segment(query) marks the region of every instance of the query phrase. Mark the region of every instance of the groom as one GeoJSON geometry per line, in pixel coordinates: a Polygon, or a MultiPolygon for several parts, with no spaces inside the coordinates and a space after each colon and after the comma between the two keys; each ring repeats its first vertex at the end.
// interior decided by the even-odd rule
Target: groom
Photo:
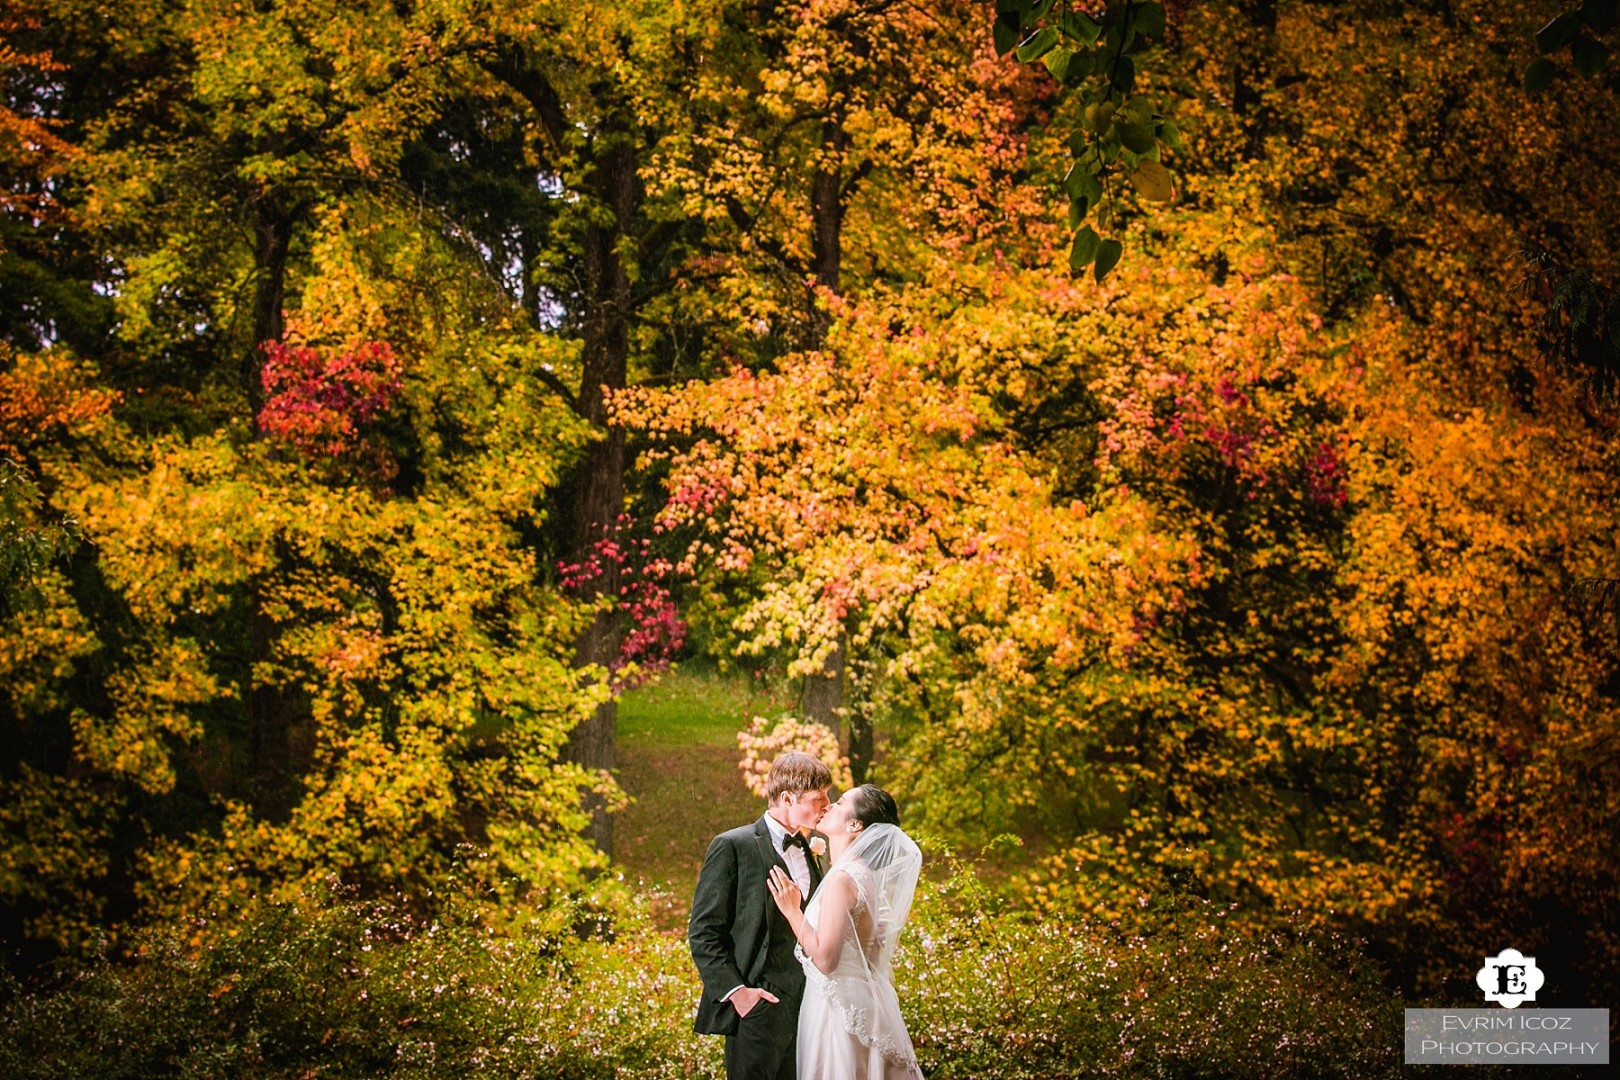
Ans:
{"type": "Polygon", "coordinates": [[[832,779],[827,766],[809,754],[788,751],[773,762],[767,780],[767,812],[757,821],[721,834],[711,842],[698,880],[689,920],[689,945],[704,987],[693,1027],[698,1033],[726,1035],[725,1058],[728,1080],[794,1080],[798,1013],[805,985],[804,973],[794,954],[795,939],[791,927],[776,907],[765,884],[771,867],[781,866],[791,875],[807,900],[820,881],[823,870],[809,850],[808,835],[827,810],[832,779]]]}

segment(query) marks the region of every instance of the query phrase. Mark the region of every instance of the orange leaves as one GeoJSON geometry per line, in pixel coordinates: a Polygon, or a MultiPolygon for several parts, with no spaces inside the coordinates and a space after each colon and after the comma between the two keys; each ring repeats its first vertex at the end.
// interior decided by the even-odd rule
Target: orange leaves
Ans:
{"type": "MultiPolygon", "coordinates": [[[[0,166],[8,175],[8,182],[0,186],[0,212],[24,212],[37,218],[50,216],[55,201],[48,187],[38,182],[57,171],[72,149],[58,134],[59,122],[20,112],[0,104],[0,166]],[[27,178],[29,182],[18,183],[16,173],[27,178]]],[[[38,29],[39,21],[35,16],[17,14],[20,6],[9,0],[0,9],[0,77],[10,83],[23,77],[47,75],[63,70],[63,65],[53,60],[49,51],[22,52],[6,39],[22,31],[38,29]]]]}
{"type": "Polygon", "coordinates": [[[1077,771],[1082,759],[1057,731],[1090,728],[1085,710],[1063,700],[1062,686],[1095,664],[1135,665],[1154,621],[1183,606],[1186,583],[1196,579],[1191,545],[1161,528],[1151,503],[1120,486],[1081,501],[1056,492],[1048,447],[1021,445],[1006,410],[1034,404],[1045,388],[1073,386],[1069,365],[1085,369],[1096,346],[1076,312],[1083,296],[1060,278],[967,270],[984,293],[969,303],[944,303],[927,288],[842,306],[825,353],[788,355],[767,375],[739,372],[714,384],[627,394],[618,402],[622,419],[654,436],[652,455],[668,468],[666,522],[696,535],[689,558],[744,589],[728,612],[744,651],[783,654],[793,672],[817,671],[827,649],[842,639],[862,707],[920,716],[905,732],[907,758],[928,763],[926,772],[905,771],[901,781],[938,822],[972,826],[928,794],[968,786],[1031,807],[1050,766],[1077,771]],[[1026,388],[1008,401],[1008,385],[1026,388]],[[979,774],[958,772],[971,760],[979,774]]]}
{"type": "Polygon", "coordinates": [[[36,355],[15,353],[10,347],[0,343],[0,578],[0,614],[17,601],[32,596],[46,567],[71,551],[80,537],[76,525],[45,506],[42,488],[28,468],[59,443],[87,437],[117,400],[116,392],[90,387],[89,373],[61,350],[36,355]]]}
{"type": "Polygon", "coordinates": [[[0,457],[22,458],[32,449],[70,434],[80,434],[95,421],[108,413],[119,398],[118,392],[93,385],[93,373],[60,351],[32,354],[19,353],[0,343],[0,457]]]}
{"type": "Polygon", "coordinates": [[[917,441],[942,448],[971,439],[977,417],[965,391],[927,382],[904,360],[883,358],[880,344],[864,341],[874,350],[847,364],[831,353],[798,354],[786,360],[777,373],[757,376],[740,369],[725,379],[680,391],[629,391],[615,403],[620,418],[665,438],[700,436],[678,450],[655,449],[671,461],[670,500],[660,518],[667,529],[698,522],[719,545],[719,558],[727,565],[744,568],[761,548],[788,553],[805,551],[830,534],[844,534],[866,544],[887,540],[919,550],[933,546],[929,539],[946,526],[935,519],[938,493],[972,481],[958,470],[938,471],[917,460],[909,450],[917,441]]]}
{"type": "Polygon", "coordinates": [[[811,654],[873,604],[894,603],[927,583],[941,559],[949,563],[965,532],[952,517],[961,497],[983,485],[983,472],[999,459],[973,450],[980,417],[967,388],[929,379],[920,356],[938,347],[921,336],[893,340],[875,314],[835,333],[832,352],[793,355],[775,373],[757,376],[740,370],[723,380],[678,391],[632,391],[617,402],[620,418],[667,438],[703,434],[700,438],[653,452],[670,460],[670,499],[660,518],[667,529],[696,525],[703,538],[691,553],[695,559],[707,544],[721,569],[745,570],[759,559],[798,566],[798,573],[742,617],[760,642],[796,642],[811,654]]]}

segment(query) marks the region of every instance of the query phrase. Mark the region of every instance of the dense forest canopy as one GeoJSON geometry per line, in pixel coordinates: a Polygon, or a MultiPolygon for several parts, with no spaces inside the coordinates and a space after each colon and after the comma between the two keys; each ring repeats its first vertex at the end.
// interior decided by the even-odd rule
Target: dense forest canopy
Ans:
{"type": "Polygon", "coordinates": [[[185,919],[334,878],[373,892],[473,882],[494,909],[595,894],[612,849],[614,695],[682,652],[770,667],[804,681],[806,706],[839,722],[857,775],[882,779],[926,826],[968,841],[1019,831],[1040,855],[1012,885],[1034,908],[1128,920],[1171,891],[1226,901],[1259,926],[1306,916],[1366,933],[1403,983],[1431,985],[1481,948],[1512,942],[1613,989],[1620,811],[1620,626],[1616,612],[1618,166],[1612,3],[1300,2],[972,4],[955,0],[747,0],[569,5],[474,1],[44,3],[0,5],[0,569],[0,940],[21,967],[145,922],[185,919]]]}

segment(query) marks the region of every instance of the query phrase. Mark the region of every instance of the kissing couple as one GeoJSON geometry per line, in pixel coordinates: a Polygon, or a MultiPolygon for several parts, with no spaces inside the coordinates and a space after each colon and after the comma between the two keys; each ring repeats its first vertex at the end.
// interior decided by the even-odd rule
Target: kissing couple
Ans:
{"type": "Polygon", "coordinates": [[[831,775],[826,765],[812,755],[791,751],[774,760],[767,778],[767,809],[762,818],[713,838],[700,873],[689,918],[688,942],[704,988],[693,1028],[699,1033],[724,1035],[727,1080],[922,1080],[893,984],[891,958],[912,903],[921,867],[921,850],[900,828],[896,800],[873,784],[855,787],[830,804],[831,775]]]}

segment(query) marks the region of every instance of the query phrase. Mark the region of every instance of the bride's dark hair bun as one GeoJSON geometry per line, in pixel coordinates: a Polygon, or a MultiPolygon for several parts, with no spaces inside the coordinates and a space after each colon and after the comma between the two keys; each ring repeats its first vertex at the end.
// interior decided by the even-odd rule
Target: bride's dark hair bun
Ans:
{"type": "Polygon", "coordinates": [[[862,823],[863,827],[881,823],[899,826],[899,815],[897,803],[891,795],[882,789],[870,784],[865,784],[853,789],[852,808],[856,819],[862,823]]]}

